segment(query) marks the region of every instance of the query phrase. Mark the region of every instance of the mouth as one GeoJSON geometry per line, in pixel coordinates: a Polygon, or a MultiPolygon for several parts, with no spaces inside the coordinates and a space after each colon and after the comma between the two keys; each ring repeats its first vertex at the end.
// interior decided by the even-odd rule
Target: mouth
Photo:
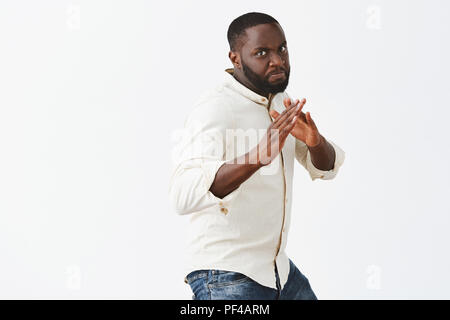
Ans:
{"type": "Polygon", "coordinates": [[[280,71],[282,72],[272,73],[269,77],[269,79],[272,80],[277,81],[275,80],[285,79],[286,77],[286,75],[284,71],[280,71]]]}

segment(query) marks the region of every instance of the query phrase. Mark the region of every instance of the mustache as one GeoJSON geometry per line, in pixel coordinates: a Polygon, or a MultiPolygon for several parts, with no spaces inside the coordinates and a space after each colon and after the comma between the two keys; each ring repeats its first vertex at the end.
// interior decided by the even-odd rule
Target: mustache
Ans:
{"type": "Polygon", "coordinates": [[[280,69],[276,70],[268,74],[267,77],[269,77],[275,74],[282,73],[282,72],[286,75],[287,75],[287,71],[284,69],[280,69]]]}

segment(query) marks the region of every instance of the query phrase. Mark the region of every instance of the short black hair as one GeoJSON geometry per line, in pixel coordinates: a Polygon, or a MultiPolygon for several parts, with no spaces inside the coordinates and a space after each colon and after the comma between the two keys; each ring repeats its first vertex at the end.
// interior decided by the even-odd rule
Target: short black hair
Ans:
{"type": "Polygon", "coordinates": [[[244,35],[247,28],[255,26],[261,24],[271,23],[275,23],[279,24],[278,21],[268,14],[256,12],[249,12],[238,17],[232,21],[228,29],[227,36],[231,52],[240,49],[239,38],[244,35]]]}

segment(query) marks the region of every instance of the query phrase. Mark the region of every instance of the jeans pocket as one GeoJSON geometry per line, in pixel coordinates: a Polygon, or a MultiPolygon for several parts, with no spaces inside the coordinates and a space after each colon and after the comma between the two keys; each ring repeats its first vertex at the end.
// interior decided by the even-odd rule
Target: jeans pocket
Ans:
{"type": "Polygon", "coordinates": [[[203,279],[207,278],[208,274],[208,271],[206,270],[197,270],[190,273],[186,276],[187,283],[190,285],[195,281],[199,279],[203,279]]]}
{"type": "Polygon", "coordinates": [[[187,277],[188,281],[188,283],[193,293],[192,300],[206,300],[209,295],[207,287],[208,279],[208,272],[197,272],[187,277]]]}
{"type": "Polygon", "coordinates": [[[209,284],[207,285],[211,288],[216,288],[229,286],[236,285],[252,281],[252,279],[245,275],[241,273],[231,271],[215,270],[213,272],[213,276],[209,284]]]}

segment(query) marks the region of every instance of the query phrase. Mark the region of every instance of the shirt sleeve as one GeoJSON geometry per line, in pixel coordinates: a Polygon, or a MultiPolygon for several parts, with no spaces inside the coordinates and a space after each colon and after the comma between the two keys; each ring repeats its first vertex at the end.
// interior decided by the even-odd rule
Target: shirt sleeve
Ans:
{"type": "MultiPolygon", "coordinates": [[[[335,161],[333,169],[328,171],[324,171],[317,168],[313,165],[308,147],[305,143],[297,139],[296,138],[295,152],[295,156],[297,160],[309,173],[312,180],[313,181],[318,178],[325,180],[329,180],[334,178],[337,174],[340,167],[343,163],[345,158],[345,152],[337,145],[332,141],[328,139],[327,140],[333,147],[335,151],[335,161]]],[[[286,92],[284,92],[284,98],[290,98],[289,94],[286,92]]]]}
{"type": "Polygon", "coordinates": [[[316,168],[313,164],[311,160],[311,155],[307,145],[300,140],[296,139],[295,156],[297,160],[309,173],[312,180],[313,181],[318,178],[325,180],[329,180],[334,178],[337,174],[341,165],[343,164],[345,157],[345,152],[337,145],[335,143],[328,139],[327,140],[333,147],[335,151],[335,160],[333,169],[326,171],[316,168]]]}
{"type": "Polygon", "coordinates": [[[169,186],[169,194],[176,213],[181,215],[188,214],[211,208],[219,210],[231,202],[239,192],[241,188],[239,187],[223,198],[218,198],[209,190],[220,167],[225,163],[226,141],[226,130],[233,128],[233,118],[226,104],[222,100],[218,99],[209,99],[198,104],[186,119],[180,141],[176,144],[172,154],[173,160],[173,167],[171,179],[169,186]]]}

